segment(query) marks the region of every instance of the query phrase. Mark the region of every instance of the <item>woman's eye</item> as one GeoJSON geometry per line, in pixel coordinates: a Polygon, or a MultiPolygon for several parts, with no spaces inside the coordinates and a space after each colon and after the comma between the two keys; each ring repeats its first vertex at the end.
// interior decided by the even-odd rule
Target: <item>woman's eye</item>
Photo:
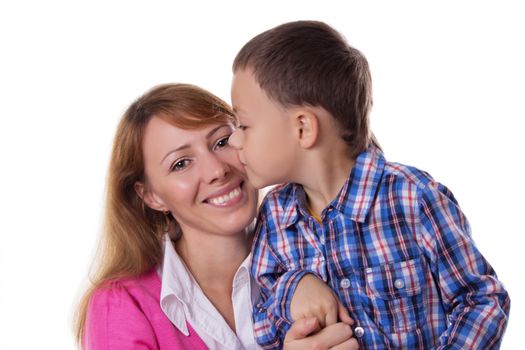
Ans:
{"type": "Polygon", "coordinates": [[[187,159],[182,159],[184,160],[179,160],[172,164],[171,168],[169,169],[172,171],[178,171],[183,169],[187,167],[190,161],[187,159]]]}
{"type": "Polygon", "coordinates": [[[240,124],[236,127],[239,129],[243,131],[246,130],[247,127],[244,125],[240,124]]]}
{"type": "Polygon", "coordinates": [[[227,146],[230,135],[227,135],[229,136],[223,138],[218,141],[217,142],[215,148],[223,148],[227,146]]]}

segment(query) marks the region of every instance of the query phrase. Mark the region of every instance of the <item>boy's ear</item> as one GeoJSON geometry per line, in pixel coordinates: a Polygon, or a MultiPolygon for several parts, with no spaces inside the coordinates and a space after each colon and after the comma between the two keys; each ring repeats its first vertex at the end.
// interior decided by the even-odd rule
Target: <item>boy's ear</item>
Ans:
{"type": "Polygon", "coordinates": [[[134,189],[137,194],[144,202],[149,208],[160,211],[164,212],[168,210],[166,206],[163,201],[142,182],[138,181],[134,185],[134,189]]]}
{"type": "Polygon", "coordinates": [[[302,109],[297,111],[295,115],[295,124],[298,139],[299,143],[302,148],[311,148],[315,143],[318,139],[319,135],[319,119],[315,112],[309,109],[302,109]]]}

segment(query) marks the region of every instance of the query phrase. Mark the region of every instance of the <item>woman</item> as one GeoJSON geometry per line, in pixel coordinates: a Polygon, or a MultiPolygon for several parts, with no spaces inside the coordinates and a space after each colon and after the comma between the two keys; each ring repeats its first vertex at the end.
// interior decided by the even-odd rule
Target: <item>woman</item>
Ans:
{"type": "MultiPolygon", "coordinates": [[[[104,235],[92,288],[86,293],[79,308],[77,322],[77,340],[87,349],[178,349],[256,349],[251,322],[252,297],[258,293],[249,276],[248,259],[251,237],[247,229],[256,214],[257,193],[247,181],[235,151],[227,144],[235,121],[228,105],[213,95],[195,86],[180,84],[167,84],[152,89],[129,107],[119,124],[114,142],[109,172],[104,235]]],[[[338,324],[310,336],[318,327],[314,320],[302,320],[291,327],[286,340],[286,349],[307,348],[312,344],[344,347],[351,334],[349,326],[338,324]]]]}

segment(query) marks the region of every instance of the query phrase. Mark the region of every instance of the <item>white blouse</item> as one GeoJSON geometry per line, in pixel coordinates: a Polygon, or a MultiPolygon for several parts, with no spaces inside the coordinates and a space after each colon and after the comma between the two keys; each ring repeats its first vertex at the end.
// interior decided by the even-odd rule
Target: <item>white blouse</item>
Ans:
{"type": "Polygon", "coordinates": [[[237,350],[262,349],[256,344],[253,331],[252,316],[252,303],[256,300],[259,290],[257,285],[250,279],[249,268],[250,255],[245,259],[234,276],[232,298],[236,332],[232,331],[222,316],[205,295],[187,267],[176,251],[168,235],[164,236],[164,255],[163,262],[158,272],[162,282],[160,304],[161,308],[174,325],[185,335],[189,334],[186,324],[188,321],[210,350],[220,349],[237,350]]]}

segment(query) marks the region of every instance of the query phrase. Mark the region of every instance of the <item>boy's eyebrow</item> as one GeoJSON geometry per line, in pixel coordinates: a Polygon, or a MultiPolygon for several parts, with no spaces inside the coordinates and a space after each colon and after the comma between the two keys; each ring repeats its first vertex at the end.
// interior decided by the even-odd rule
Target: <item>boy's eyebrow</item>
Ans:
{"type": "MultiPolygon", "coordinates": [[[[178,151],[192,147],[188,144],[184,144],[170,151],[161,159],[160,164],[171,154],[178,151]]],[[[214,128],[209,132],[207,133],[206,138],[207,139],[208,139],[216,132],[222,128],[226,127],[229,128],[230,128],[230,126],[225,124],[226,125],[220,125],[214,128]]]]}
{"type": "Polygon", "coordinates": [[[232,111],[233,109],[234,114],[236,114],[240,112],[243,113],[243,110],[241,108],[234,106],[232,106],[232,111]]]}

